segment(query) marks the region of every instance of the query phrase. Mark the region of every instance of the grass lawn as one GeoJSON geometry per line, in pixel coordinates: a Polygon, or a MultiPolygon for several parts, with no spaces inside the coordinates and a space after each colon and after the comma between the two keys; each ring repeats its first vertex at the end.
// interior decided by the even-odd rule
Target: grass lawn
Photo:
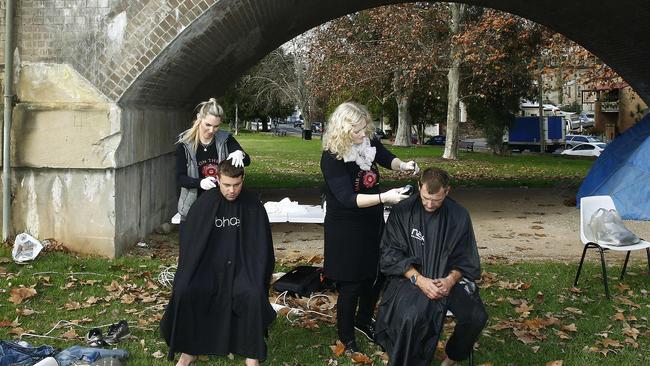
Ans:
{"type": "MultiPolygon", "coordinates": [[[[487,153],[461,151],[459,161],[448,161],[441,159],[443,147],[426,145],[407,148],[387,146],[390,150],[403,160],[416,160],[421,167],[436,166],[442,167],[453,175],[453,185],[473,186],[516,187],[520,186],[543,187],[563,185],[578,186],[593,163],[593,160],[578,159],[555,155],[525,155],[497,156],[487,153]]],[[[318,187],[322,185],[322,177],[319,166],[321,151],[321,139],[303,140],[298,137],[287,136],[281,137],[263,133],[242,133],[236,138],[252,158],[252,163],[247,171],[247,184],[251,187],[277,188],[318,187]]],[[[381,170],[385,186],[403,185],[414,180],[412,175],[385,170],[381,170]]]]}
{"type": "MultiPolygon", "coordinates": [[[[571,264],[545,262],[529,263],[484,263],[484,273],[481,291],[490,315],[490,320],[475,352],[476,364],[507,365],[545,365],[548,361],[563,360],[564,365],[650,365],[650,332],[648,320],[650,316],[649,278],[645,264],[633,263],[624,281],[610,279],[613,300],[605,300],[598,267],[593,263],[588,263],[584,270],[579,289],[572,288],[578,258],[571,264]]],[[[134,254],[115,260],[76,256],[60,252],[42,253],[32,264],[20,265],[12,263],[9,246],[0,245],[0,340],[17,339],[20,333],[45,334],[58,339],[22,337],[34,345],[48,344],[63,348],[83,343],[83,337],[89,328],[113,323],[121,319],[128,319],[133,335],[118,345],[132,354],[126,365],[170,365],[163,357],[168,349],[158,334],[158,323],[170,292],[156,281],[161,269],[175,262],[174,247],[165,252],[153,243],[148,250],[135,249],[134,254]],[[51,330],[62,319],[75,323],[51,330]]],[[[336,358],[330,348],[335,339],[335,330],[331,322],[305,317],[291,323],[281,316],[272,326],[268,340],[269,354],[267,365],[352,365],[352,361],[344,356],[336,358]]],[[[198,365],[223,365],[244,364],[240,359],[210,357],[199,361],[198,365]]],[[[375,365],[383,365],[379,350],[362,340],[361,347],[370,353],[375,365]]],[[[610,255],[610,262],[620,264],[610,255]]],[[[615,274],[619,266],[609,271],[615,274]]]]}

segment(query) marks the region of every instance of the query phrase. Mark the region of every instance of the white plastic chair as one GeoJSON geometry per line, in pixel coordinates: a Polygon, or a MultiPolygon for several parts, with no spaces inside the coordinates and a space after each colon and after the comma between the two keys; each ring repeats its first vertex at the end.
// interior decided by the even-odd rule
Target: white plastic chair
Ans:
{"type": "Polygon", "coordinates": [[[648,259],[648,267],[650,272],[650,243],[646,241],[642,240],[637,244],[624,246],[615,246],[596,242],[595,236],[592,232],[589,223],[593,214],[600,208],[608,209],[615,209],[614,203],[610,196],[604,195],[600,196],[582,197],[580,203],[580,237],[584,247],[581,259],[575,279],[574,286],[578,286],[578,281],[587,249],[592,248],[597,248],[600,253],[603,281],[607,298],[610,298],[604,255],[605,250],[619,251],[623,251],[627,252],[620,278],[621,280],[625,273],[631,251],[645,249],[648,259]]]}

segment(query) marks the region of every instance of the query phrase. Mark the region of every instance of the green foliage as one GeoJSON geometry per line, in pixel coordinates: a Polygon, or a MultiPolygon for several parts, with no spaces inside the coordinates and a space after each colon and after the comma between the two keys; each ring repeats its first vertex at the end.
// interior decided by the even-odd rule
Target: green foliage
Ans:
{"type": "Polygon", "coordinates": [[[499,154],[503,154],[508,150],[504,147],[503,140],[503,136],[507,128],[511,127],[515,118],[515,114],[519,107],[519,96],[513,96],[501,95],[501,99],[494,96],[489,101],[488,98],[480,98],[478,97],[468,98],[468,113],[473,122],[484,132],[488,144],[494,153],[499,154]]]}

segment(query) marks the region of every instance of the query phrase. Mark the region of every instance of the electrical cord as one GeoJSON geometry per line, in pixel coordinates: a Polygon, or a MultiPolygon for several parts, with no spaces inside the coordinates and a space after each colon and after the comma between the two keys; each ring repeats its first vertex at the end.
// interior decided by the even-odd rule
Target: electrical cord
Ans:
{"type": "MultiPolygon", "coordinates": [[[[274,302],[276,304],[288,308],[289,310],[285,316],[287,320],[291,323],[297,322],[297,319],[292,319],[290,314],[294,314],[299,317],[306,314],[315,314],[324,317],[329,318],[333,318],[333,316],[328,314],[323,313],[310,309],[310,305],[311,301],[317,298],[322,297],[327,298],[329,301],[329,296],[319,293],[313,294],[308,298],[306,306],[307,306],[307,309],[303,309],[298,307],[293,307],[287,304],[286,297],[289,291],[284,291],[277,296],[274,302]],[[282,298],[282,303],[277,303],[282,298]]],[[[326,310],[330,310],[334,308],[335,304],[333,304],[326,310]]]]}

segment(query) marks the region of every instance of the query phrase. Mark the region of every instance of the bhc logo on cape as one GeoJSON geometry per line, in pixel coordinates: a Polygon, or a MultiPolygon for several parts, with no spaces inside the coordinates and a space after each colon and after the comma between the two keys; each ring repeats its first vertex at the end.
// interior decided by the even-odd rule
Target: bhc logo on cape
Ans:
{"type": "Polygon", "coordinates": [[[227,217],[217,218],[219,217],[215,218],[215,226],[219,228],[229,226],[239,227],[240,223],[240,219],[237,217],[225,218],[227,217]]]}

